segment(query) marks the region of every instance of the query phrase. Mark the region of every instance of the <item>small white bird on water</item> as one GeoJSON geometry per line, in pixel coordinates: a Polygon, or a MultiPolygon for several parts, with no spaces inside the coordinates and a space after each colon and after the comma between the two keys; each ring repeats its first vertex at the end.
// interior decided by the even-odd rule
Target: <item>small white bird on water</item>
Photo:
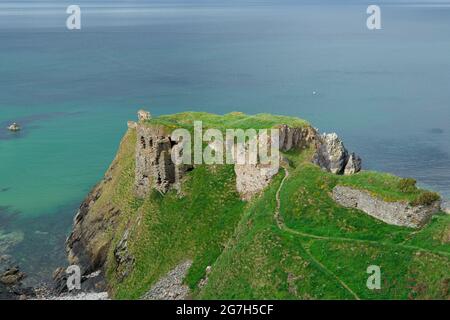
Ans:
{"type": "Polygon", "coordinates": [[[20,126],[16,123],[15,122],[9,126],[8,127],[7,129],[11,131],[17,131],[21,130],[20,126]]]}

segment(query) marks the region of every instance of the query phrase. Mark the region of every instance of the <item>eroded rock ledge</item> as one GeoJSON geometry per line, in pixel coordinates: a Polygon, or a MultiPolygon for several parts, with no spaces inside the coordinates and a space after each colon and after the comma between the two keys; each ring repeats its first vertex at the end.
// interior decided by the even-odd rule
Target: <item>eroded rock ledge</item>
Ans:
{"type": "Polygon", "coordinates": [[[406,202],[399,201],[395,202],[387,202],[373,196],[369,192],[345,186],[336,186],[333,190],[332,195],[333,199],[339,204],[347,208],[356,208],[375,218],[392,225],[402,226],[414,228],[420,228],[428,222],[433,214],[437,213],[440,209],[440,201],[437,201],[430,205],[413,206],[406,202]]]}

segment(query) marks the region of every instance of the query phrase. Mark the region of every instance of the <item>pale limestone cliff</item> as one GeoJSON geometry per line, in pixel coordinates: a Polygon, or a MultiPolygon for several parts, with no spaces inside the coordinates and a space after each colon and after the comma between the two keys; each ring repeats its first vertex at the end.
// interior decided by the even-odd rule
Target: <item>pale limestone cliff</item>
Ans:
{"type": "Polygon", "coordinates": [[[317,136],[317,144],[316,146],[317,150],[312,161],[326,171],[336,174],[353,174],[359,172],[361,169],[361,159],[353,153],[350,156],[348,151],[345,147],[341,139],[337,135],[335,132],[330,134],[324,134],[317,136]]]}

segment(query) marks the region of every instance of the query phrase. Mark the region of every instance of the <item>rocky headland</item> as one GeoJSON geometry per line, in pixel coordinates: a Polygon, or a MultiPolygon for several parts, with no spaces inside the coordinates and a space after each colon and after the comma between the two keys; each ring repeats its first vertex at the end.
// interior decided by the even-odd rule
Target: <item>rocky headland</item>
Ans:
{"type": "MultiPolygon", "coordinates": [[[[148,111],[139,110],[137,122],[129,121],[127,134],[121,144],[117,155],[101,182],[95,186],[81,205],[74,219],[73,229],[67,240],[68,263],[81,266],[84,287],[90,292],[101,292],[108,290],[113,297],[119,294],[123,284],[145,275],[136,271],[136,265],[143,263],[145,254],[140,249],[145,237],[153,239],[154,234],[147,234],[144,228],[157,228],[157,222],[165,211],[156,204],[166,198],[191,199],[192,195],[191,179],[201,166],[173,163],[171,153],[179,151],[179,143],[171,139],[171,132],[178,126],[186,126],[186,119],[195,117],[196,113],[153,118],[148,111]]],[[[398,179],[392,176],[388,178],[382,187],[394,189],[397,199],[388,199],[360,188],[361,179],[370,184],[380,180],[376,173],[361,173],[362,161],[360,157],[348,151],[336,133],[322,134],[310,125],[299,120],[265,115],[252,117],[237,113],[223,116],[223,123],[231,125],[248,121],[258,121],[279,130],[280,166],[296,172],[291,179],[310,171],[317,177],[312,180],[311,187],[317,186],[316,198],[323,202],[331,200],[334,204],[327,204],[336,210],[355,210],[367,216],[368,225],[380,223],[411,228],[423,228],[441,209],[441,203],[438,199],[428,204],[413,204],[412,198],[420,196],[423,192],[415,187],[407,191],[397,190],[398,179]]],[[[151,280],[141,280],[150,283],[144,291],[140,291],[139,296],[150,299],[167,299],[190,296],[192,292],[185,283],[186,279],[193,276],[187,271],[197,267],[192,255],[186,251],[185,259],[176,263],[177,258],[158,256],[157,260],[170,267],[161,267],[152,271],[151,280]]],[[[228,178],[234,185],[233,190],[239,198],[232,201],[244,201],[248,206],[264,199],[280,174],[279,168],[271,168],[258,164],[235,164],[233,168],[233,175],[228,178]]],[[[193,293],[202,296],[199,292],[207,292],[217,279],[214,275],[205,283],[206,276],[203,270],[193,293]]],[[[58,293],[65,292],[63,268],[55,274],[58,293]]],[[[216,123],[220,116],[200,114],[200,118],[216,123]]],[[[288,207],[305,206],[312,201],[301,203],[290,197],[292,203],[288,207]]],[[[201,200],[192,197],[189,206],[201,200]]],[[[293,189],[305,192],[306,186],[293,189]]],[[[174,235],[166,233],[165,237],[171,240],[174,235]]],[[[168,254],[161,246],[160,255],[168,254]]],[[[227,248],[215,249],[218,254],[227,248]]],[[[160,240],[154,239],[154,245],[158,246],[160,240]]],[[[348,211],[349,217],[353,217],[353,211],[348,211]]],[[[210,203],[212,211],[216,204],[210,203]]],[[[323,212],[329,209],[323,206],[323,212]]],[[[335,223],[332,217],[329,223],[335,223]]],[[[322,213],[318,208],[317,215],[322,213]]]]}

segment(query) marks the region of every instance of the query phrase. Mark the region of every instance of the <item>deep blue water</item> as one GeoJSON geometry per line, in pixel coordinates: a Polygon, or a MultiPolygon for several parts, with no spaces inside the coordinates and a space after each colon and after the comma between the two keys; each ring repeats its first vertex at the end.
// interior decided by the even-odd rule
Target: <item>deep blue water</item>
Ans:
{"type": "Polygon", "coordinates": [[[22,232],[25,239],[10,250],[27,271],[44,276],[64,258],[62,246],[76,208],[91,187],[100,179],[113,157],[128,120],[135,118],[135,110],[144,107],[156,115],[191,110],[221,113],[241,111],[251,114],[265,112],[303,117],[325,132],[335,131],[342,136],[347,147],[361,155],[366,169],[380,170],[417,178],[420,184],[450,196],[450,13],[450,6],[382,5],[382,30],[370,31],[366,28],[366,5],[351,5],[237,4],[191,5],[104,2],[100,5],[82,3],[82,29],[78,32],[65,30],[66,9],[68,2],[0,2],[0,229],[22,232]],[[25,129],[16,135],[2,129],[12,121],[20,122],[25,129]]]}

